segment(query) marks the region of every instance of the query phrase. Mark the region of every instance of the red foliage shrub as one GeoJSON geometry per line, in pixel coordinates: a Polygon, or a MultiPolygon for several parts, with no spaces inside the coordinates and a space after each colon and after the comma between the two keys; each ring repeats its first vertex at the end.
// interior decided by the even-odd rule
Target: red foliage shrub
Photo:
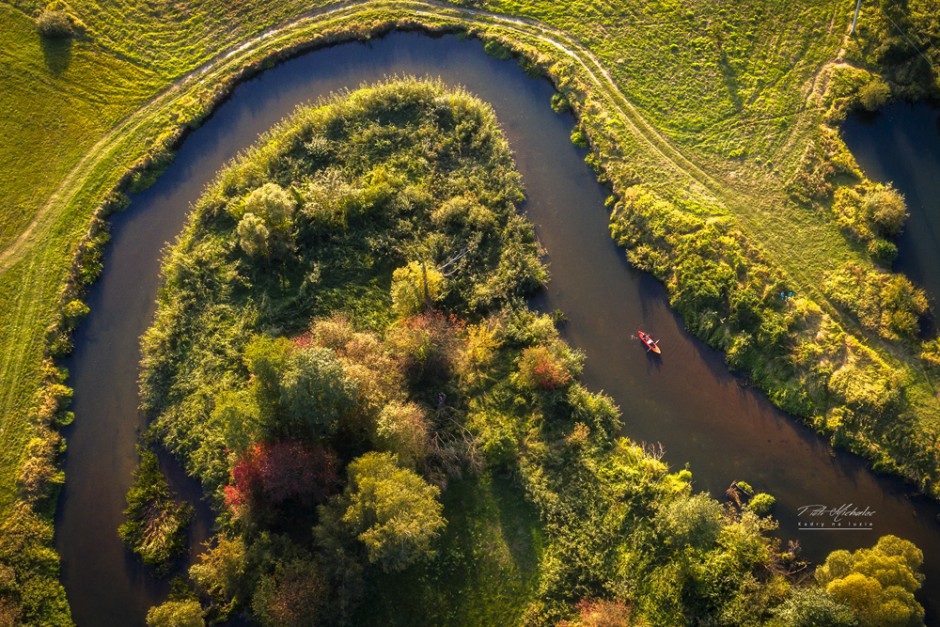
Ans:
{"type": "Polygon", "coordinates": [[[232,483],[224,488],[226,504],[234,510],[246,504],[252,507],[278,505],[290,500],[309,506],[323,503],[335,491],[338,484],[335,455],[329,450],[321,446],[291,441],[281,441],[272,443],[255,443],[242,455],[232,472],[232,483]]]}
{"type": "Polygon", "coordinates": [[[291,338],[291,340],[295,347],[302,349],[306,349],[314,346],[319,345],[310,331],[308,331],[298,336],[291,338]]]}
{"type": "Polygon", "coordinates": [[[521,380],[529,386],[547,390],[555,390],[563,387],[571,381],[572,376],[566,365],[559,356],[546,346],[540,345],[528,348],[523,351],[519,361],[519,369],[521,380]]]}

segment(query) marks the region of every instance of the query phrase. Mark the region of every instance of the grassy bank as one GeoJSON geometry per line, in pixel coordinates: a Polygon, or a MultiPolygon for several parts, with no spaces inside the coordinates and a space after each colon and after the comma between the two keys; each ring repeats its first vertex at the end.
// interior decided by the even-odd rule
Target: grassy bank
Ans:
{"type": "MultiPolygon", "coordinates": [[[[719,288],[717,301],[701,309],[693,297],[684,314],[701,336],[732,353],[732,365],[748,370],[778,403],[874,461],[878,468],[901,473],[929,492],[936,493],[938,412],[934,375],[917,344],[868,321],[885,313],[854,311],[837,278],[854,264],[868,278],[875,265],[871,251],[839,225],[834,191],[810,199],[792,184],[806,179],[833,186],[863,183],[822,124],[870,81],[849,81],[835,60],[850,14],[842,3],[822,2],[797,7],[770,1],[735,8],[715,1],[691,7],[641,3],[614,9],[594,3],[482,3],[485,8],[536,20],[526,24],[419,3],[391,2],[338,10],[297,22],[244,48],[235,47],[265,29],[311,9],[311,4],[256,2],[245,8],[209,1],[188,3],[185,17],[177,8],[135,3],[74,2],[69,6],[82,23],[76,38],[54,44],[40,40],[31,25],[39,3],[19,2],[0,4],[0,28],[10,36],[1,98],[5,184],[0,192],[6,209],[0,220],[0,302],[0,378],[0,510],[8,512],[19,498],[31,499],[48,513],[48,492],[39,487],[60,481],[53,468],[58,446],[48,428],[68,418],[59,374],[42,365],[44,354],[68,348],[64,333],[80,319],[81,306],[66,309],[94,274],[105,235],[91,215],[122,205],[109,192],[135,178],[127,169],[159,164],[185,127],[196,125],[236,78],[263,67],[260,60],[293,48],[371,34],[396,24],[471,28],[505,40],[555,79],[576,109],[596,152],[593,157],[622,203],[616,215],[623,219],[636,193],[651,194],[659,223],[676,219],[702,235],[703,246],[689,248],[622,231],[637,261],[652,244],[660,256],[645,262],[681,296],[681,277],[667,272],[692,252],[743,272],[742,279],[719,288]],[[738,289],[758,298],[751,311],[783,326],[785,343],[768,352],[771,360],[755,360],[752,353],[780,336],[770,324],[762,333],[699,319],[689,314],[720,315],[738,289]],[[778,284],[796,292],[795,310],[780,310],[773,298],[778,284]],[[35,461],[27,481],[16,482],[27,457],[35,461]],[[76,256],[83,258],[85,270],[69,275],[76,256]],[[831,87],[846,86],[846,96],[831,87]]],[[[873,12],[857,53],[849,41],[847,60],[875,69],[879,62],[870,45],[890,23],[873,12]]],[[[912,2],[909,23],[914,30],[933,14],[912,2]]]]}

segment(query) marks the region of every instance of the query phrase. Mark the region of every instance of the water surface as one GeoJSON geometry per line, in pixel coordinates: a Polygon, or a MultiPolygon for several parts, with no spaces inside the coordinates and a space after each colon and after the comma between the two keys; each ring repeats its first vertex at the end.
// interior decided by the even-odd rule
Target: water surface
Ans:
{"type": "Polygon", "coordinates": [[[934,311],[940,302],[940,110],[924,103],[894,103],[877,114],[853,115],[848,118],[842,128],[844,139],[865,173],[875,181],[890,182],[905,196],[911,215],[897,243],[899,252],[894,269],[905,273],[928,292],[934,311]]]}

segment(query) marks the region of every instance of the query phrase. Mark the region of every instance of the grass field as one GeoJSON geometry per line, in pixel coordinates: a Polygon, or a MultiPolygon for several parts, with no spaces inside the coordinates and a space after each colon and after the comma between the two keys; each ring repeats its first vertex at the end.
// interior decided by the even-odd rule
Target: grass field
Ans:
{"type": "Polygon", "coordinates": [[[0,75],[0,207],[0,513],[1,517],[16,499],[16,475],[32,431],[27,412],[42,378],[40,364],[47,347],[46,329],[58,321],[62,287],[91,217],[130,166],[165,147],[181,124],[197,121],[219,94],[218,85],[232,81],[244,68],[273,53],[322,36],[325,42],[345,31],[362,32],[406,17],[411,22],[469,24],[527,44],[565,81],[577,82],[592,93],[589,104],[580,113],[585,124],[609,138],[605,164],[607,177],[621,183],[644,182],[695,215],[733,218],[745,237],[781,268],[801,294],[806,294],[881,359],[902,372],[921,434],[937,431],[940,418],[936,389],[910,347],[885,341],[861,328],[818,289],[834,266],[849,261],[870,264],[862,248],[849,242],[825,214],[800,207],[786,196],[786,185],[796,172],[808,143],[816,139],[825,110],[821,98],[831,64],[842,46],[852,7],[831,0],[801,3],[761,0],[742,5],[712,0],[692,5],[671,1],[618,4],[598,0],[574,2],[491,0],[474,3],[474,9],[530,19],[514,23],[479,13],[460,13],[437,5],[406,2],[368,3],[369,9],[347,8],[294,24],[241,50],[237,47],[268,29],[325,6],[326,2],[195,0],[188,2],[74,0],[69,7],[85,26],[79,36],[66,42],[43,42],[32,24],[42,2],[0,2],[0,37],[4,42],[0,75]],[[201,66],[206,72],[183,80],[201,66]]]}

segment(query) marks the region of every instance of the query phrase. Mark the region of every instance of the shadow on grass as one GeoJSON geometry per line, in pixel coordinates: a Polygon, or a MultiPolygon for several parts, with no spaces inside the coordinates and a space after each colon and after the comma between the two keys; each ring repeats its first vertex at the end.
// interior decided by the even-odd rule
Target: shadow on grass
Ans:
{"type": "Polygon", "coordinates": [[[72,38],[58,38],[44,37],[40,36],[41,44],[46,65],[51,75],[58,78],[67,70],[71,60],[72,54],[72,38]]]}
{"type": "Polygon", "coordinates": [[[451,481],[442,498],[447,526],[438,543],[438,554],[433,561],[393,574],[373,573],[369,580],[369,602],[360,607],[355,623],[362,625],[402,626],[433,625],[516,625],[535,593],[541,546],[541,527],[535,510],[524,498],[522,490],[508,477],[485,475],[451,481]]]}

